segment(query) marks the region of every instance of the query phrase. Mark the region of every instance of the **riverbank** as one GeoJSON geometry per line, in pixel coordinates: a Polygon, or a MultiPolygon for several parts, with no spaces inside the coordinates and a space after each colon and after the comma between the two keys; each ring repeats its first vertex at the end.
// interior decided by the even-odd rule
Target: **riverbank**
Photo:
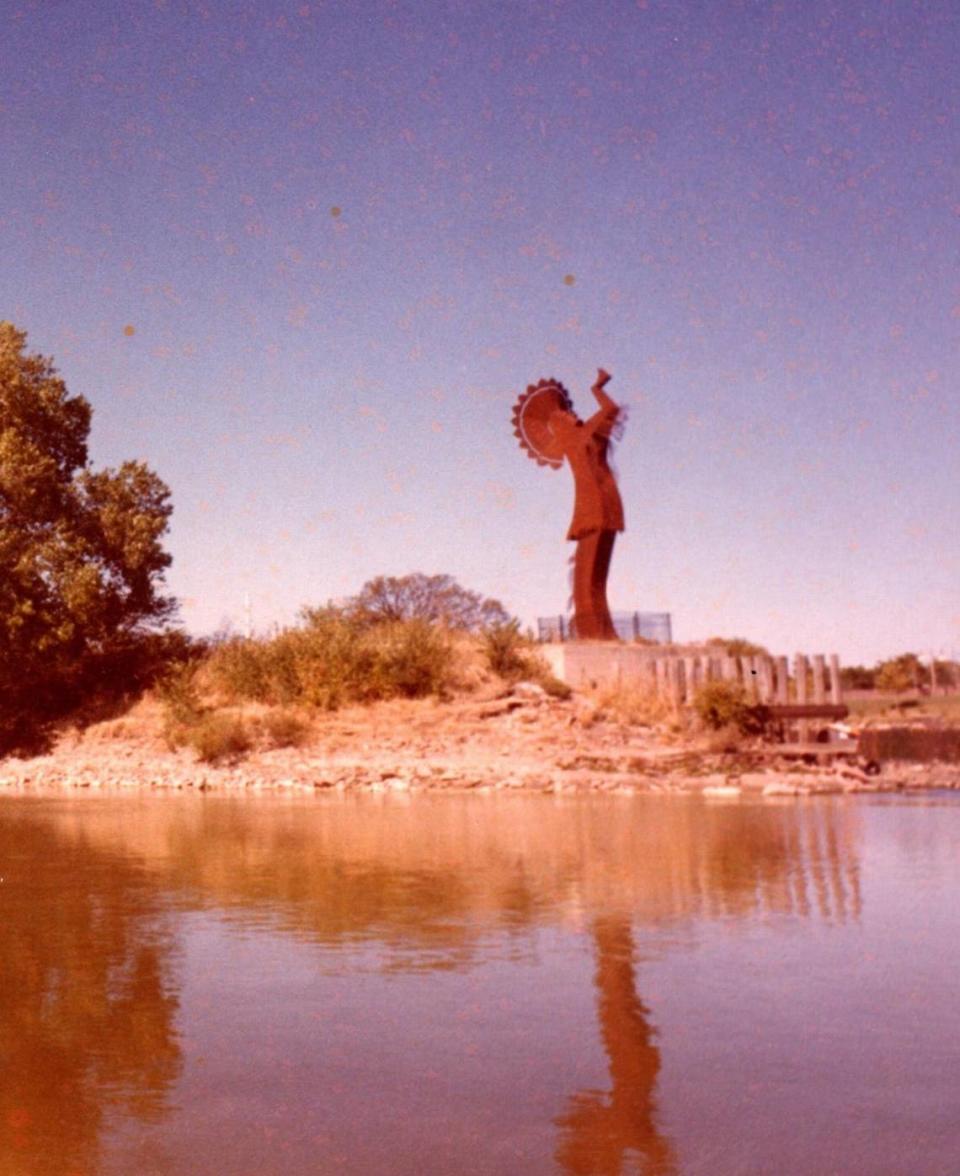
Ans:
{"type": "Polygon", "coordinates": [[[123,717],[63,736],[48,755],[0,761],[0,791],[9,792],[86,789],[112,792],[133,789],[231,792],[412,792],[426,790],[520,790],[550,793],[609,792],[795,795],[960,786],[960,764],[889,764],[874,777],[847,760],[830,766],[781,759],[746,743],[733,750],[717,750],[717,739],[691,733],[675,721],[644,724],[624,721],[586,697],[559,700],[526,682],[504,696],[440,701],[395,701],[351,708],[314,718],[301,746],[255,747],[234,762],[202,763],[191,749],[170,750],[164,739],[161,707],[147,699],[123,717]]]}

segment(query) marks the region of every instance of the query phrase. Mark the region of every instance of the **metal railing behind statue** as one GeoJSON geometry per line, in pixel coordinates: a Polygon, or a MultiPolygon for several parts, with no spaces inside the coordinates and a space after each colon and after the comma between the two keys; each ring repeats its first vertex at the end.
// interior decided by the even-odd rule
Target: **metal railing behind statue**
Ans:
{"type": "MultiPolygon", "coordinates": [[[[650,642],[669,645],[672,641],[672,624],[671,613],[633,612],[618,612],[611,614],[613,626],[618,639],[628,642],[650,642]]],[[[563,642],[577,639],[575,618],[570,618],[563,615],[537,617],[537,639],[541,642],[563,642]]]]}

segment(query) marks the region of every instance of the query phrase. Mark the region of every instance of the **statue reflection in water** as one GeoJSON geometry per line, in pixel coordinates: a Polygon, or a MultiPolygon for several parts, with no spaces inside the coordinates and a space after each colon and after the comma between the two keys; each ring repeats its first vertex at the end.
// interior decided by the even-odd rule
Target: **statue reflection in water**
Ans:
{"type": "Polygon", "coordinates": [[[610,1092],[586,1091],[572,1095],[567,1111],[555,1120],[562,1134],[555,1154],[560,1169],[571,1176],[621,1176],[634,1156],[641,1164],[639,1170],[651,1176],[671,1176],[678,1171],[672,1146],[657,1127],[654,1093],[661,1063],[647,1009],[636,993],[632,930],[628,918],[599,918],[592,924],[596,958],[595,982],[598,999],[598,1017],[611,1080],[610,1092]]]}

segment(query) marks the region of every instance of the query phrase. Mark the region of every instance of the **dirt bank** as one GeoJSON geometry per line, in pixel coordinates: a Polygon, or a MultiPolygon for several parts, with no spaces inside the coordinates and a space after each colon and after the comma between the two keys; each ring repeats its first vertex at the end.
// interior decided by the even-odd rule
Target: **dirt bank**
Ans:
{"type": "Polygon", "coordinates": [[[48,756],[0,761],[0,791],[9,792],[86,788],[112,791],[141,788],[242,792],[246,790],[403,792],[430,789],[521,789],[545,792],[699,792],[719,796],[753,793],[772,795],[890,790],[901,788],[960,787],[960,768],[954,765],[887,765],[879,776],[868,776],[854,764],[814,765],[779,760],[746,746],[735,752],[712,751],[708,740],[694,737],[669,722],[647,725],[619,721],[585,698],[558,700],[525,683],[506,696],[452,701],[396,701],[345,710],[313,719],[307,740],[300,747],[256,748],[237,762],[202,764],[191,750],[170,751],[163,738],[162,713],[156,703],[143,702],[125,717],[64,736],[48,756]]]}

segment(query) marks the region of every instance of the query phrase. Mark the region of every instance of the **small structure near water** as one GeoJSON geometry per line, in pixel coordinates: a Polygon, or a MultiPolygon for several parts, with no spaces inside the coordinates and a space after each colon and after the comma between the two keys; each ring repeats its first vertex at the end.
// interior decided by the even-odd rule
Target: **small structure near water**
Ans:
{"type": "Polygon", "coordinates": [[[917,763],[960,763],[960,729],[945,727],[941,728],[899,727],[891,726],[864,729],[860,734],[860,750],[862,755],[878,763],[891,761],[917,763]]]}

